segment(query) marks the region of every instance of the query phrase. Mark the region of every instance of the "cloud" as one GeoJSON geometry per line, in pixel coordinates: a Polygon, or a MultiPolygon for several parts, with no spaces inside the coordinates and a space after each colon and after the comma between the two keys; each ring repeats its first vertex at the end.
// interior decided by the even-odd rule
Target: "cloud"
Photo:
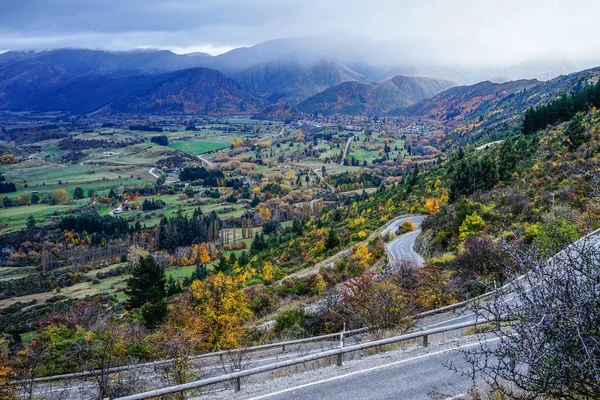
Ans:
{"type": "Polygon", "coordinates": [[[183,52],[189,49],[205,49],[215,54],[240,45],[252,45],[265,40],[283,37],[320,35],[331,32],[366,36],[379,41],[393,41],[409,55],[426,60],[470,64],[487,64],[508,63],[550,52],[563,53],[571,57],[595,57],[597,49],[594,42],[596,19],[600,12],[600,2],[589,0],[568,1],[561,0],[323,0],[316,2],[290,0],[31,0],[16,2],[0,2],[0,49],[41,49],[63,47],[80,47],[122,50],[143,47],[168,48],[183,52]]]}

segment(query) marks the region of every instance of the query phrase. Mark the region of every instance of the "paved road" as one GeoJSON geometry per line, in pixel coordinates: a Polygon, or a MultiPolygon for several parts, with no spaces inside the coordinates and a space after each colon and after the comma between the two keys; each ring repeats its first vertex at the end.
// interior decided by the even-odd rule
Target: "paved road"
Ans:
{"type": "MultiPolygon", "coordinates": [[[[395,260],[406,260],[415,262],[418,266],[422,266],[424,263],[423,257],[414,251],[414,242],[421,232],[420,228],[402,235],[391,241],[391,242],[386,246],[389,258],[395,260]]],[[[427,217],[423,216],[415,216],[413,217],[404,218],[397,221],[385,230],[382,234],[390,233],[394,233],[403,222],[412,221],[416,228],[419,228],[423,220],[427,217]]]]}
{"type": "Polygon", "coordinates": [[[340,167],[344,165],[344,161],[346,158],[347,152],[350,145],[353,140],[354,136],[351,136],[348,140],[345,146],[342,158],[340,163],[340,167]]]}
{"type": "Polygon", "coordinates": [[[408,400],[455,399],[462,398],[472,384],[469,379],[453,372],[446,366],[449,361],[460,367],[465,365],[463,358],[457,349],[471,347],[471,342],[451,349],[433,350],[429,353],[422,354],[373,366],[367,363],[363,366],[350,367],[347,372],[343,372],[330,376],[324,374],[322,379],[306,383],[298,382],[289,382],[289,387],[265,393],[236,397],[251,400],[267,399],[276,400],[292,399],[297,400],[329,399],[336,400],[361,399],[376,400],[399,399],[408,400]]]}
{"type": "Polygon", "coordinates": [[[330,185],[325,179],[318,168],[315,168],[313,171],[330,190],[334,193],[336,193],[336,192],[335,188],[330,185]]]}
{"type": "Polygon", "coordinates": [[[208,160],[200,155],[195,156],[202,162],[206,164],[206,165],[211,167],[214,166],[214,163],[208,160]]]}
{"type": "Polygon", "coordinates": [[[153,172],[155,168],[154,167],[152,168],[148,171],[149,173],[150,174],[156,178],[158,179],[161,176],[159,175],[158,175],[153,172]]]}

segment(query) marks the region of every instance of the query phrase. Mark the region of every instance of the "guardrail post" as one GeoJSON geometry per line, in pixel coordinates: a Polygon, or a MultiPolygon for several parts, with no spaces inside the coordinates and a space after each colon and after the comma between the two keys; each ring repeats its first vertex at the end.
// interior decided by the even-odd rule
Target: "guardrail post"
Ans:
{"type": "Polygon", "coordinates": [[[428,346],[428,335],[424,335],[426,336],[423,336],[423,346],[426,347],[428,346]]]}
{"type": "Polygon", "coordinates": [[[336,365],[341,367],[343,363],[343,352],[342,354],[341,352],[337,354],[337,361],[336,365]]]}
{"type": "MultiPolygon", "coordinates": [[[[241,378],[237,377],[239,378],[234,378],[233,381],[234,390],[235,392],[239,392],[241,389],[241,378]]],[[[234,370],[237,372],[241,370],[239,369],[234,370]]]]}
{"type": "Polygon", "coordinates": [[[285,352],[285,345],[286,344],[282,345],[282,352],[285,352]]]}

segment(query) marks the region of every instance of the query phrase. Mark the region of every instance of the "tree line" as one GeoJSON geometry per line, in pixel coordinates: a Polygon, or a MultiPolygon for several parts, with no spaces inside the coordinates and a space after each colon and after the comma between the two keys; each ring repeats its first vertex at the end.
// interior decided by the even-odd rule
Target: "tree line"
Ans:
{"type": "Polygon", "coordinates": [[[539,106],[529,109],[525,112],[522,130],[523,134],[530,134],[538,131],[549,125],[570,120],[578,113],[586,110],[591,107],[598,107],[600,104],[600,82],[586,87],[577,93],[563,96],[546,105],[539,106]]]}

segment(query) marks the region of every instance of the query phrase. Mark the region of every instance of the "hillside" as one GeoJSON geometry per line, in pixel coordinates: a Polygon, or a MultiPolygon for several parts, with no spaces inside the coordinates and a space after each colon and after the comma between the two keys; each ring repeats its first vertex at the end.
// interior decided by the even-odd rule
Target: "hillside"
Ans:
{"type": "Polygon", "coordinates": [[[209,55],[200,53],[193,55],[178,55],[169,51],[108,52],[103,51],[76,49],[61,49],[52,51],[38,52],[8,52],[0,55],[0,108],[15,108],[17,104],[22,105],[33,91],[59,89],[76,79],[85,77],[94,78],[113,75],[126,76],[157,74],[189,68],[203,66],[210,59],[209,55]]]}
{"type": "Polygon", "coordinates": [[[396,76],[390,80],[380,83],[363,84],[356,82],[347,82],[328,89],[311,97],[298,105],[299,110],[304,112],[328,114],[339,113],[354,115],[380,115],[385,114],[395,109],[410,106],[420,101],[431,97],[453,86],[453,82],[428,78],[419,78],[396,76]]]}
{"type": "Polygon", "coordinates": [[[204,114],[217,115],[250,114],[257,112],[262,107],[262,101],[246,92],[240,85],[217,71],[204,68],[197,68],[161,75],[152,80],[151,84],[128,96],[120,98],[109,105],[110,110],[129,113],[204,114]]]}
{"type": "Polygon", "coordinates": [[[488,81],[469,86],[454,87],[435,96],[405,109],[395,110],[391,113],[417,118],[434,120],[444,123],[448,132],[445,138],[444,148],[451,147],[480,140],[491,140],[504,137],[509,133],[516,130],[521,122],[522,115],[528,108],[547,103],[565,94],[579,91],[588,84],[595,83],[600,76],[600,68],[595,68],[563,76],[558,77],[547,82],[542,82],[535,80],[524,80],[502,83],[493,83],[488,81]]]}
{"type": "Polygon", "coordinates": [[[233,76],[234,79],[250,92],[258,95],[270,103],[287,103],[296,104],[317,93],[346,81],[365,81],[364,76],[339,63],[327,59],[319,54],[305,50],[301,50],[283,56],[271,61],[251,67],[233,76]]]}
{"type": "Polygon", "coordinates": [[[32,93],[12,103],[11,109],[28,109],[38,111],[68,111],[76,113],[87,113],[95,111],[103,107],[107,110],[129,113],[160,113],[168,114],[179,113],[183,114],[198,113],[216,115],[239,114],[253,114],[262,107],[262,101],[246,92],[240,85],[217,71],[204,68],[191,69],[156,75],[141,75],[122,77],[112,75],[103,77],[83,77],[72,81],[60,87],[32,93]]]}

